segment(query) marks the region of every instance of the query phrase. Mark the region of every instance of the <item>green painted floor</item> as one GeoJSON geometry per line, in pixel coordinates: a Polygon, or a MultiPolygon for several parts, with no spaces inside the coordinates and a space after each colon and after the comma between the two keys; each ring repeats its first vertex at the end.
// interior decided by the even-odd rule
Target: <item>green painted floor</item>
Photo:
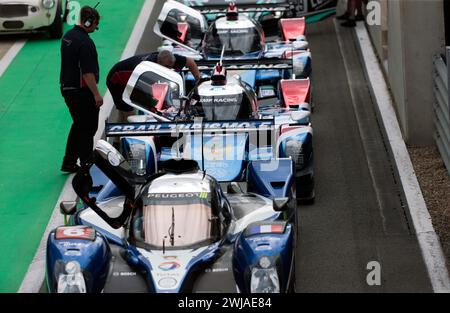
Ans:
{"type": "MultiPolygon", "coordinates": [[[[20,286],[24,276],[35,253],[67,176],[59,171],[65,148],[66,139],[71,123],[70,116],[59,91],[60,41],[43,38],[35,38],[29,40],[0,79],[0,252],[0,292],[16,292],[20,286]]],[[[105,78],[112,65],[118,61],[127,42],[145,0],[128,0],[126,1],[108,1],[100,6],[99,10],[102,17],[99,31],[92,35],[98,49],[101,72],[100,89],[106,91],[105,78]]],[[[82,6],[93,1],[81,0],[82,6]]],[[[66,24],[66,30],[72,28],[66,24]]]]}

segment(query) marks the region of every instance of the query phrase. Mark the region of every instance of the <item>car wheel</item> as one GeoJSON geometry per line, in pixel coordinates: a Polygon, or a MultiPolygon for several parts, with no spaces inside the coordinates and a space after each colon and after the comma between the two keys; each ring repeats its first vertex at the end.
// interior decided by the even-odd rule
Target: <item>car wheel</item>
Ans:
{"type": "Polygon", "coordinates": [[[62,8],[61,1],[58,1],[56,14],[54,22],[50,25],[48,30],[49,32],[50,37],[55,39],[59,39],[62,37],[63,33],[63,25],[62,8]]]}

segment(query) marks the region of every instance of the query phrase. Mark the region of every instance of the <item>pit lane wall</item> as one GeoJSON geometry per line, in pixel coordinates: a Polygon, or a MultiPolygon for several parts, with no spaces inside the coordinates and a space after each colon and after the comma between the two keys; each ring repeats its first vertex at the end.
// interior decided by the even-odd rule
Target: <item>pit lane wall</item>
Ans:
{"type": "Polygon", "coordinates": [[[369,0],[367,8],[379,10],[379,17],[375,25],[368,25],[367,27],[379,59],[383,66],[385,76],[390,86],[397,115],[405,142],[409,145],[422,146],[432,145],[434,141],[433,136],[434,131],[433,122],[433,56],[445,52],[445,41],[443,5],[443,0],[369,0]]]}
{"type": "MultiPolygon", "coordinates": [[[[27,42],[0,78],[0,248],[2,252],[0,258],[0,292],[16,292],[20,285],[35,254],[59,196],[68,176],[59,171],[71,122],[70,116],[59,90],[60,52],[60,40],[51,40],[42,36],[30,36],[27,42]]],[[[132,31],[145,0],[127,0],[125,1],[103,1],[98,9],[102,17],[99,31],[92,35],[98,49],[100,68],[100,90],[103,94],[106,90],[105,78],[110,68],[119,60],[132,31]]],[[[79,0],[81,5],[91,5],[97,3],[90,0],[79,0]]],[[[72,27],[65,24],[65,32],[72,27]]]]}

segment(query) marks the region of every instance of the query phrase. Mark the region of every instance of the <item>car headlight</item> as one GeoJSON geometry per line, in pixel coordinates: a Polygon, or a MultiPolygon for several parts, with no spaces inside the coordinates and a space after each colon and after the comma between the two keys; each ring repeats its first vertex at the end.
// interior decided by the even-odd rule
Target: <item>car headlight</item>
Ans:
{"type": "Polygon", "coordinates": [[[272,263],[268,257],[262,257],[259,261],[259,267],[253,267],[251,274],[251,281],[250,285],[251,293],[280,293],[280,288],[279,279],[277,271],[275,267],[273,267],[272,263]]]}
{"type": "Polygon", "coordinates": [[[79,263],[75,261],[70,261],[64,266],[65,274],[61,273],[58,278],[57,293],[86,293],[86,285],[84,277],[79,263]]]}
{"type": "Polygon", "coordinates": [[[305,165],[304,164],[303,143],[299,141],[295,140],[288,140],[286,144],[286,156],[291,157],[295,163],[296,167],[297,168],[301,168],[305,165]]]}
{"type": "Polygon", "coordinates": [[[42,4],[45,9],[52,9],[55,5],[55,0],[42,0],[42,4]]]}

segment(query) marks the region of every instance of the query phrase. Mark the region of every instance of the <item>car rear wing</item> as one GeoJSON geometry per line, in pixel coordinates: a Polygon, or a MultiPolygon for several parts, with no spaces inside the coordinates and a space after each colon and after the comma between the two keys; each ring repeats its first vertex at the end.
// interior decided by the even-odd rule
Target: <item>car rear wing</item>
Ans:
{"type": "MultiPolygon", "coordinates": [[[[281,4],[262,4],[258,5],[254,4],[242,4],[238,5],[239,13],[251,13],[274,12],[286,12],[292,9],[289,4],[285,4],[279,3],[281,4]]],[[[190,7],[198,11],[202,14],[207,15],[205,14],[209,14],[226,15],[228,8],[228,4],[224,5],[220,5],[210,6],[212,5],[190,6],[190,7]]]]}
{"type": "MultiPolygon", "coordinates": [[[[281,70],[285,69],[286,70],[293,69],[293,60],[291,59],[265,58],[260,59],[252,60],[223,60],[222,65],[226,67],[227,70],[268,70],[272,69],[281,70]]],[[[214,69],[214,68],[220,60],[203,60],[199,61],[196,61],[198,67],[200,71],[205,71],[214,69]]],[[[189,71],[188,67],[183,69],[184,72],[189,71]]]]}
{"type": "Polygon", "coordinates": [[[240,133],[263,132],[271,131],[275,130],[275,124],[273,119],[266,119],[262,120],[220,121],[201,122],[203,121],[187,122],[159,122],[137,123],[106,123],[105,131],[106,137],[122,137],[131,136],[135,137],[144,136],[176,136],[180,134],[200,134],[223,133],[240,133]]]}
{"type": "MultiPolygon", "coordinates": [[[[306,17],[323,13],[335,8],[337,4],[337,0],[323,0],[319,1],[303,0],[269,0],[265,1],[251,0],[237,0],[236,3],[240,12],[247,13],[278,12],[296,11],[296,17],[306,17]]],[[[229,4],[229,3],[222,0],[176,0],[179,2],[196,10],[205,15],[208,14],[226,14],[229,4]]]]}

